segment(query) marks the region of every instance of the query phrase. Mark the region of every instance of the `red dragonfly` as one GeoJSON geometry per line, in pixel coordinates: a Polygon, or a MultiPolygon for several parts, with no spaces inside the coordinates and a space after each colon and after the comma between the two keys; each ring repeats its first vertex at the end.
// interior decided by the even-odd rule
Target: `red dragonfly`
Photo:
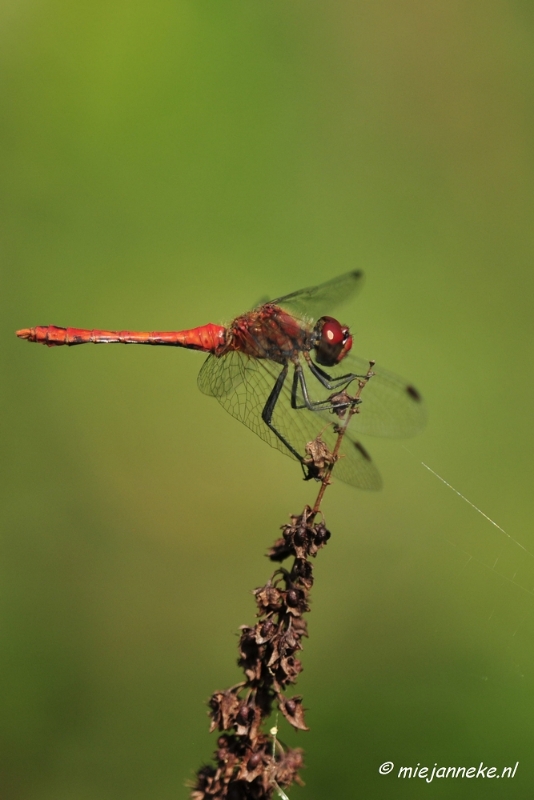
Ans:
{"type": "MultiPolygon", "coordinates": [[[[208,324],[193,329],[170,332],[109,331],[43,326],[16,331],[18,337],[50,346],[108,343],[178,346],[210,353],[199,372],[198,385],[203,393],[215,397],[231,415],[242,422],[270,445],[301,462],[306,478],[315,477],[307,465],[306,446],[320,434],[331,451],[336,437],[332,423],[332,411],[339,412],[339,399],[334,403],[332,392],[337,394],[367,375],[370,363],[350,353],[353,341],[349,328],[324,312],[351,298],[361,287],[363,272],[353,271],[318,286],[301,290],[262,304],[235,319],[227,326],[208,324]]],[[[367,451],[355,437],[357,433],[396,437],[414,436],[424,426],[425,412],[420,393],[404,380],[378,367],[373,367],[373,375],[362,394],[360,413],[351,420],[334,473],[342,481],[363,489],[379,489],[381,478],[367,451]]]]}

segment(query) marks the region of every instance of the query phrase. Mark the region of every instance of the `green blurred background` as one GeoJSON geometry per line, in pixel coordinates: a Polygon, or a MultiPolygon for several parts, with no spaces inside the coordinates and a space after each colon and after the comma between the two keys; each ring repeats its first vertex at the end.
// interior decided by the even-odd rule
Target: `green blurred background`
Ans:
{"type": "Polygon", "coordinates": [[[237,682],[236,630],[255,619],[251,589],[265,582],[271,570],[263,554],[286,519],[314,497],[315,487],[301,481],[298,466],[261,442],[195,387],[202,355],[168,348],[42,348],[16,340],[14,329],[41,324],[160,330],[227,321],[256,302],[362,267],[367,275],[365,291],[343,316],[356,333],[355,351],[405,376],[422,390],[430,411],[426,433],[409,443],[365,440],[385,479],[384,491],[370,495],[336,483],[323,506],[334,537],[319,557],[301,681],[310,733],[296,735],[281,724],[281,739],[306,748],[306,788],[291,790],[294,798],[533,797],[534,694],[533,371],[533,4],[521,0],[326,2],[236,0],[67,3],[6,0],[0,5],[3,403],[0,708],[0,797],[4,800],[109,800],[187,797],[184,782],[215,748],[203,704],[211,692],[237,682]],[[499,768],[521,762],[514,780],[401,781],[394,776],[399,765],[479,766],[480,761],[499,768]],[[446,478],[520,543],[499,532],[421,466],[421,459],[446,478]],[[394,775],[379,776],[378,766],[391,759],[394,775]]]}

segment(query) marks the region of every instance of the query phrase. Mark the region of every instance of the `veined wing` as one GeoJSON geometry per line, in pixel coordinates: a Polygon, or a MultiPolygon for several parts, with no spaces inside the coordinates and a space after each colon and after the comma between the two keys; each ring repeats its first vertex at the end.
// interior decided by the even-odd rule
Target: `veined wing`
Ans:
{"type": "Polygon", "coordinates": [[[315,319],[329,313],[338,305],[353,298],[362,286],[363,280],[363,271],[356,270],[345,274],[319,285],[297,291],[271,301],[274,304],[295,313],[300,316],[315,319]]]}
{"type": "MultiPolygon", "coordinates": [[[[372,368],[374,374],[362,391],[360,411],[351,422],[350,427],[351,431],[370,435],[401,438],[414,436],[422,430],[426,421],[426,408],[419,392],[405,380],[375,364],[372,368]]],[[[326,369],[334,376],[352,372],[363,377],[369,369],[369,362],[349,353],[334,370],[326,369]]],[[[353,382],[348,390],[350,395],[358,385],[353,382]]]]}
{"type": "MultiPolygon", "coordinates": [[[[206,394],[216,397],[221,405],[234,417],[243,423],[272,447],[291,457],[291,453],[260,417],[278,376],[284,367],[265,359],[254,359],[234,350],[219,358],[210,355],[201,369],[198,380],[199,388],[206,394]]],[[[333,423],[338,421],[335,416],[311,411],[307,408],[291,409],[292,364],[289,373],[274,411],[272,423],[297,452],[305,456],[307,443],[314,440],[320,432],[330,451],[334,447],[336,436],[333,430],[333,423]]],[[[347,439],[341,450],[341,457],[334,469],[334,476],[345,482],[362,489],[380,489],[382,480],[369,456],[361,445],[347,439]]],[[[328,393],[323,389],[325,400],[328,393]]]]}
{"type": "Polygon", "coordinates": [[[231,351],[224,356],[220,357],[209,355],[203,364],[198,375],[197,381],[199,389],[206,395],[215,397],[219,400],[235,393],[242,394],[246,391],[243,386],[247,379],[247,366],[254,371],[253,360],[237,351],[231,351]]]}

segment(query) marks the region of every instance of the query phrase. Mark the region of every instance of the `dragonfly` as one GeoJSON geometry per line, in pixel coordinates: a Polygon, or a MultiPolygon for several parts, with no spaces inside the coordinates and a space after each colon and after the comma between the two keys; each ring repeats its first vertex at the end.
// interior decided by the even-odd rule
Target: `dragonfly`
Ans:
{"type": "Polygon", "coordinates": [[[424,427],[426,413],[421,395],[413,385],[378,366],[369,368],[370,362],[352,354],[353,337],[348,326],[325,313],[354,297],[362,286],[363,272],[356,269],[320,285],[297,291],[261,304],[239,316],[226,326],[210,323],[191,329],[167,332],[114,331],[44,326],[22,329],[16,332],[19,338],[49,346],[115,343],[172,346],[201,351],[208,354],[198,376],[198,386],[203,393],[216,398],[223,408],[271,446],[301,463],[306,479],[318,476],[310,464],[310,444],[319,438],[331,452],[337,437],[333,415],[341,416],[339,394],[365,381],[365,389],[358,400],[359,406],[346,431],[334,472],[336,478],[360,489],[377,490],[382,484],[380,473],[359,438],[360,434],[391,437],[412,437],[424,427]]]}

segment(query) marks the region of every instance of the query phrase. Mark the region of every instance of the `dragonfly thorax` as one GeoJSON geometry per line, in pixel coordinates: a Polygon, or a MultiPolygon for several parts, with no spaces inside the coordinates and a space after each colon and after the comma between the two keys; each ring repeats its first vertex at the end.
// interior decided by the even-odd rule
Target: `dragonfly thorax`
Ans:
{"type": "Polygon", "coordinates": [[[343,326],[334,318],[327,316],[323,316],[317,322],[314,328],[314,346],[317,362],[323,366],[332,367],[339,363],[345,357],[352,347],[353,338],[347,326],[343,326]]]}
{"type": "Polygon", "coordinates": [[[228,330],[227,342],[222,354],[232,350],[236,350],[258,359],[267,359],[284,365],[297,357],[299,353],[310,350],[313,345],[313,335],[310,328],[282,309],[271,303],[268,303],[233,320],[228,330]]]}

